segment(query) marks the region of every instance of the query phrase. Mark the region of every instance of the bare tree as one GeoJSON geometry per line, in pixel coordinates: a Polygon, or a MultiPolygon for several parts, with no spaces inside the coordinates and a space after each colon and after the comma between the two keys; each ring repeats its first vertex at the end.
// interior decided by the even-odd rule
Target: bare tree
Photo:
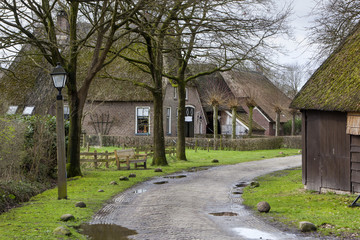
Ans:
{"type": "Polygon", "coordinates": [[[329,55],[350,32],[359,21],[360,19],[360,2],[356,0],[316,0],[316,6],[311,14],[316,16],[313,25],[309,29],[309,33],[308,35],[312,45],[313,44],[319,47],[320,57],[325,57],[329,55]]]}
{"type": "Polygon", "coordinates": [[[228,99],[227,104],[230,109],[231,109],[232,115],[232,139],[236,139],[236,122],[237,116],[236,118],[237,112],[237,107],[240,105],[238,99],[235,97],[231,97],[233,98],[228,99]]]}
{"type": "Polygon", "coordinates": [[[215,141],[218,137],[218,115],[219,107],[225,104],[228,98],[230,93],[228,89],[224,85],[220,84],[211,84],[206,90],[204,100],[207,105],[212,107],[213,109],[213,130],[214,139],[215,141]]]}
{"type": "Polygon", "coordinates": [[[305,74],[303,71],[303,67],[301,65],[295,64],[290,64],[292,65],[288,65],[284,66],[284,69],[282,73],[278,77],[274,77],[274,84],[286,95],[290,98],[293,99],[298,92],[299,92],[302,81],[305,74]]]}
{"type": "MultiPolygon", "coordinates": [[[[75,0],[71,1],[55,0],[45,0],[41,1],[33,0],[18,0],[10,1],[0,0],[0,33],[2,44],[1,49],[7,49],[9,53],[20,54],[24,53],[35,61],[36,56],[41,56],[41,61],[34,63],[39,67],[49,72],[49,66],[55,66],[58,62],[62,65],[68,74],[67,88],[70,111],[70,126],[68,150],[68,161],[69,165],[67,176],[70,177],[82,175],[80,168],[80,144],[81,122],[84,107],[90,85],[98,72],[106,65],[112,61],[107,56],[113,44],[126,33],[119,31],[128,21],[128,18],[142,6],[144,1],[117,1],[113,0],[89,1],[75,0]],[[56,18],[60,12],[66,20],[60,26],[56,24],[56,18]],[[87,61],[83,61],[80,66],[79,62],[80,57],[86,53],[87,61]],[[25,47],[31,51],[18,51],[25,47]],[[49,64],[44,65],[44,60],[49,64]]],[[[8,54],[8,59],[12,57],[8,54]]]]}

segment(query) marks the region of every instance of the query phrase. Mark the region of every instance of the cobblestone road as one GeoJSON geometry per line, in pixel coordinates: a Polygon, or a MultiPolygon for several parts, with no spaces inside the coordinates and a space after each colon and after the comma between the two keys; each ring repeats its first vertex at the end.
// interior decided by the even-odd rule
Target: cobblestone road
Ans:
{"type": "Polygon", "coordinates": [[[94,216],[91,224],[114,224],[137,231],[139,233],[128,238],[142,240],[173,240],[222,240],[245,239],[310,239],[300,235],[284,232],[268,224],[255,216],[241,205],[241,194],[233,194],[242,190],[235,186],[242,182],[248,182],[258,176],[279,170],[301,166],[301,156],[291,156],[237,164],[237,165],[215,167],[204,171],[179,173],[175,175],[187,175],[183,178],[156,178],[138,185],[117,196],[113,200],[94,216]],[[215,216],[210,213],[218,214],[223,212],[234,213],[238,216],[215,216]],[[164,184],[153,184],[160,181],[168,181],[164,184]]]}

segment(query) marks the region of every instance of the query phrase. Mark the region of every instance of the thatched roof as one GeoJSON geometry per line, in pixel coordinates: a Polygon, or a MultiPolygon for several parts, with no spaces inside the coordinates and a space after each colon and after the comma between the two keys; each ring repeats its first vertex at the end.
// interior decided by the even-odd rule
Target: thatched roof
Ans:
{"type": "Polygon", "coordinates": [[[267,77],[260,73],[254,72],[229,71],[221,73],[221,75],[231,90],[235,97],[242,99],[251,99],[255,102],[257,107],[263,111],[263,112],[270,120],[275,122],[276,116],[276,110],[277,108],[281,110],[280,119],[281,122],[286,122],[291,120],[291,116],[289,106],[291,100],[272,83],[267,77]]]}
{"type": "Polygon", "coordinates": [[[345,40],[340,45],[324,62],[315,72],[294,99],[290,107],[298,109],[320,110],[329,111],[354,112],[360,112],[360,43],[360,24],[358,24],[345,40]]]}
{"type": "MultiPolygon", "coordinates": [[[[243,113],[238,113],[236,114],[236,118],[240,120],[242,123],[248,127],[249,127],[249,122],[250,124],[248,113],[247,115],[244,111],[243,113]]],[[[264,131],[266,130],[254,121],[253,122],[253,131],[264,131]]]]}

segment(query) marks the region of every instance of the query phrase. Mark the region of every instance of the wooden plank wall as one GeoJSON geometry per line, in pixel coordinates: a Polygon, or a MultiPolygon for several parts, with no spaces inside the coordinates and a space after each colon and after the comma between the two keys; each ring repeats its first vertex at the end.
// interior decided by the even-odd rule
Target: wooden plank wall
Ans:
{"type": "Polygon", "coordinates": [[[352,135],[351,138],[351,182],[352,192],[360,192],[360,136],[352,135]]]}

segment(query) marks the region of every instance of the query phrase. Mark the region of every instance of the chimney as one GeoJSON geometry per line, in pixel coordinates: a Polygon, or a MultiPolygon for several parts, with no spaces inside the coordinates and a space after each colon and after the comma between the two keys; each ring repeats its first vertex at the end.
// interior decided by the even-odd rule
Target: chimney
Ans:
{"type": "Polygon", "coordinates": [[[68,41],[69,28],[70,28],[67,16],[67,14],[64,10],[60,10],[57,14],[57,37],[59,44],[66,44],[68,41]]]}

